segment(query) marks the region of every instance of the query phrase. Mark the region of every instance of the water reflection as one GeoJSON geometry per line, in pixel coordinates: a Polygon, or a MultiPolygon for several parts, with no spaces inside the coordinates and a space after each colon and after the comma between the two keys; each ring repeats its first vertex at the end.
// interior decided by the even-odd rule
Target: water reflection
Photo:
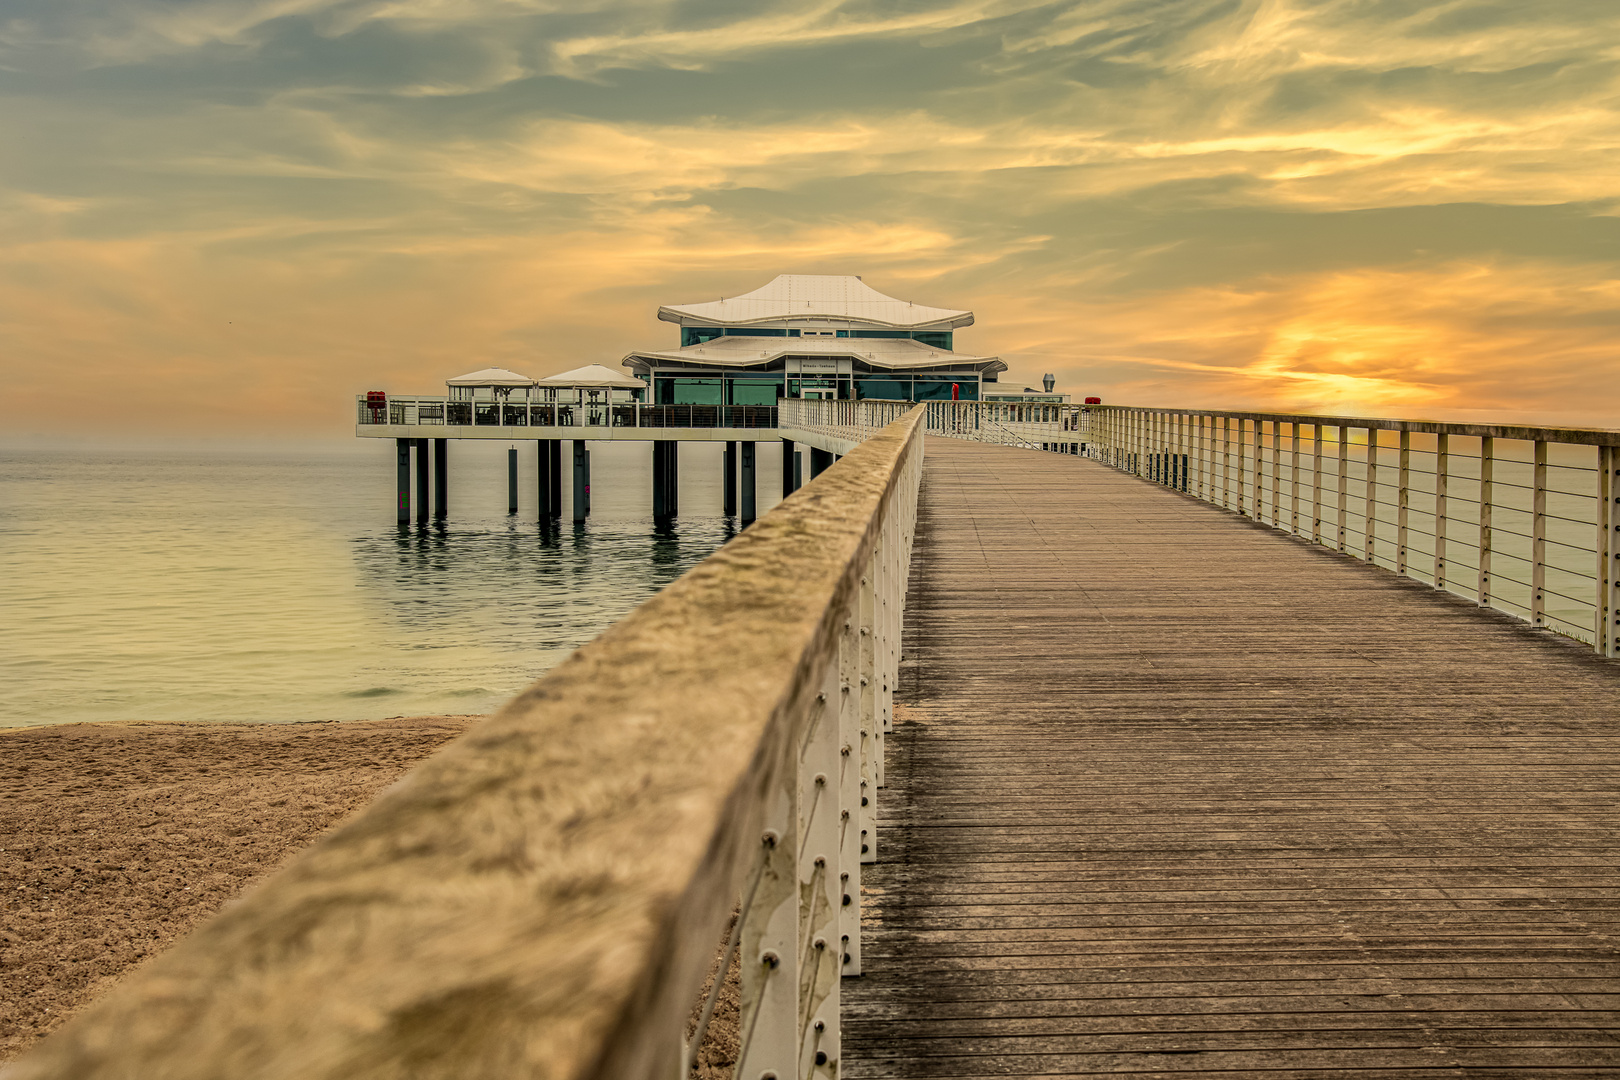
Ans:
{"type": "Polygon", "coordinates": [[[318,452],[0,451],[0,685],[0,726],[91,720],[287,721],[489,711],[735,535],[736,525],[719,514],[718,448],[682,454],[682,502],[693,511],[671,522],[650,518],[650,450],[646,444],[603,445],[595,456],[594,517],[586,523],[536,521],[532,461],[523,454],[519,514],[506,514],[505,447],[452,447],[450,516],[398,527],[392,518],[392,445],[369,444],[318,452]]]}

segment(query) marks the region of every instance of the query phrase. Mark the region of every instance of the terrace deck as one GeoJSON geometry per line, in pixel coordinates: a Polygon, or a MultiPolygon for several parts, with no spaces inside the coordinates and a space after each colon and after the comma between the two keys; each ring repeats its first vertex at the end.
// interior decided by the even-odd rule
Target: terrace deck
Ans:
{"type": "Polygon", "coordinates": [[[844,981],[844,1075],[852,1078],[1052,1075],[1479,1076],[1611,1075],[1620,1068],[1619,663],[1511,619],[1084,459],[930,437],[907,617],[901,699],[880,806],[879,863],[866,868],[865,976],[844,981]]]}

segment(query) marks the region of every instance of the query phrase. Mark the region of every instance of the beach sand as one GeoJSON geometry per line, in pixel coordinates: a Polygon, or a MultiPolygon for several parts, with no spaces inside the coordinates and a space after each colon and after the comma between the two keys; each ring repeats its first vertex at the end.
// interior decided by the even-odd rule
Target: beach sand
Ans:
{"type": "MultiPolygon", "coordinates": [[[[410,768],[482,718],[475,716],[435,716],[372,721],[241,725],[192,723],[74,724],[0,730],[0,1063],[12,1059],[147,959],[155,955],[376,795],[410,768]]],[[[700,1056],[702,1080],[729,1078],[737,1047],[737,970],[734,962],[700,1056]]]]}

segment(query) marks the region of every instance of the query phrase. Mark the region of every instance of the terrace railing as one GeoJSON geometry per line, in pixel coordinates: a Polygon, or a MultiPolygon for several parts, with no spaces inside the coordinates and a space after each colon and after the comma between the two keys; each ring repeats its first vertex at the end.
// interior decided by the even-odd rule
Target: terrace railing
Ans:
{"type": "MultiPolygon", "coordinates": [[[[1086,408],[1075,405],[934,401],[925,403],[927,434],[1061,452],[1081,453],[1090,428],[1086,408]]],[[[781,426],[857,441],[889,423],[895,417],[914,407],[914,403],[878,400],[789,400],[780,401],[781,426]]]]}
{"type": "Polygon", "coordinates": [[[1089,415],[1087,407],[1067,404],[935,401],[928,403],[928,433],[975,441],[1070,453],[1083,453],[1081,447],[1089,438],[1089,415]]]}
{"type": "Polygon", "coordinates": [[[379,406],[361,395],[356,400],[358,426],[417,426],[435,429],[450,427],[603,427],[626,428],[776,428],[777,407],[766,405],[670,405],[631,403],[566,403],[544,404],[459,401],[441,397],[391,397],[379,406]]]}
{"type": "Polygon", "coordinates": [[[1431,422],[1371,418],[1092,406],[1089,453],[1102,461],[1295,535],[1590,644],[1603,656],[1616,657],[1620,632],[1616,563],[1620,556],[1617,471],[1620,466],[1620,431],[1431,422]]]}
{"type": "Polygon", "coordinates": [[[665,1080],[689,1075],[691,1058],[683,1033],[732,911],[741,912],[725,956],[742,955],[741,1077],[834,1080],[840,1073],[839,978],[861,971],[860,865],[877,857],[876,796],[883,779],[883,731],[889,726],[923,449],[921,409],[906,412],[699,565],[591,642],[493,716],[408,774],[403,782],[10,1066],[9,1080],[159,1076],[176,1080],[324,1077],[412,1078],[527,1077],[665,1080]]]}

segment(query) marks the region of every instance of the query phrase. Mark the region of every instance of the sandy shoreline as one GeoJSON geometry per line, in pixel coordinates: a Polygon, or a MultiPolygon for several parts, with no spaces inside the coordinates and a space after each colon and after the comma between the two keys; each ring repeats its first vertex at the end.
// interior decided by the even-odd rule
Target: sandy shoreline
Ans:
{"type": "MultiPolygon", "coordinates": [[[[0,1064],[11,1060],[103,992],[381,792],[411,767],[484,718],[480,716],[432,716],[383,720],[270,724],[158,723],[95,723],[0,729],[0,1064]]],[[[729,1078],[738,1047],[738,968],[734,959],[694,1075],[703,1080],[729,1078]]]]}
{"type": "Polygon", "coordinates": [[[396,780],[407,770],[483,717],[435,716],[368,721],[271,724],[137,723],[72,724],[0,730],[0,1062],[10,1060],[144,960],[153,956],[396,780]]]}

